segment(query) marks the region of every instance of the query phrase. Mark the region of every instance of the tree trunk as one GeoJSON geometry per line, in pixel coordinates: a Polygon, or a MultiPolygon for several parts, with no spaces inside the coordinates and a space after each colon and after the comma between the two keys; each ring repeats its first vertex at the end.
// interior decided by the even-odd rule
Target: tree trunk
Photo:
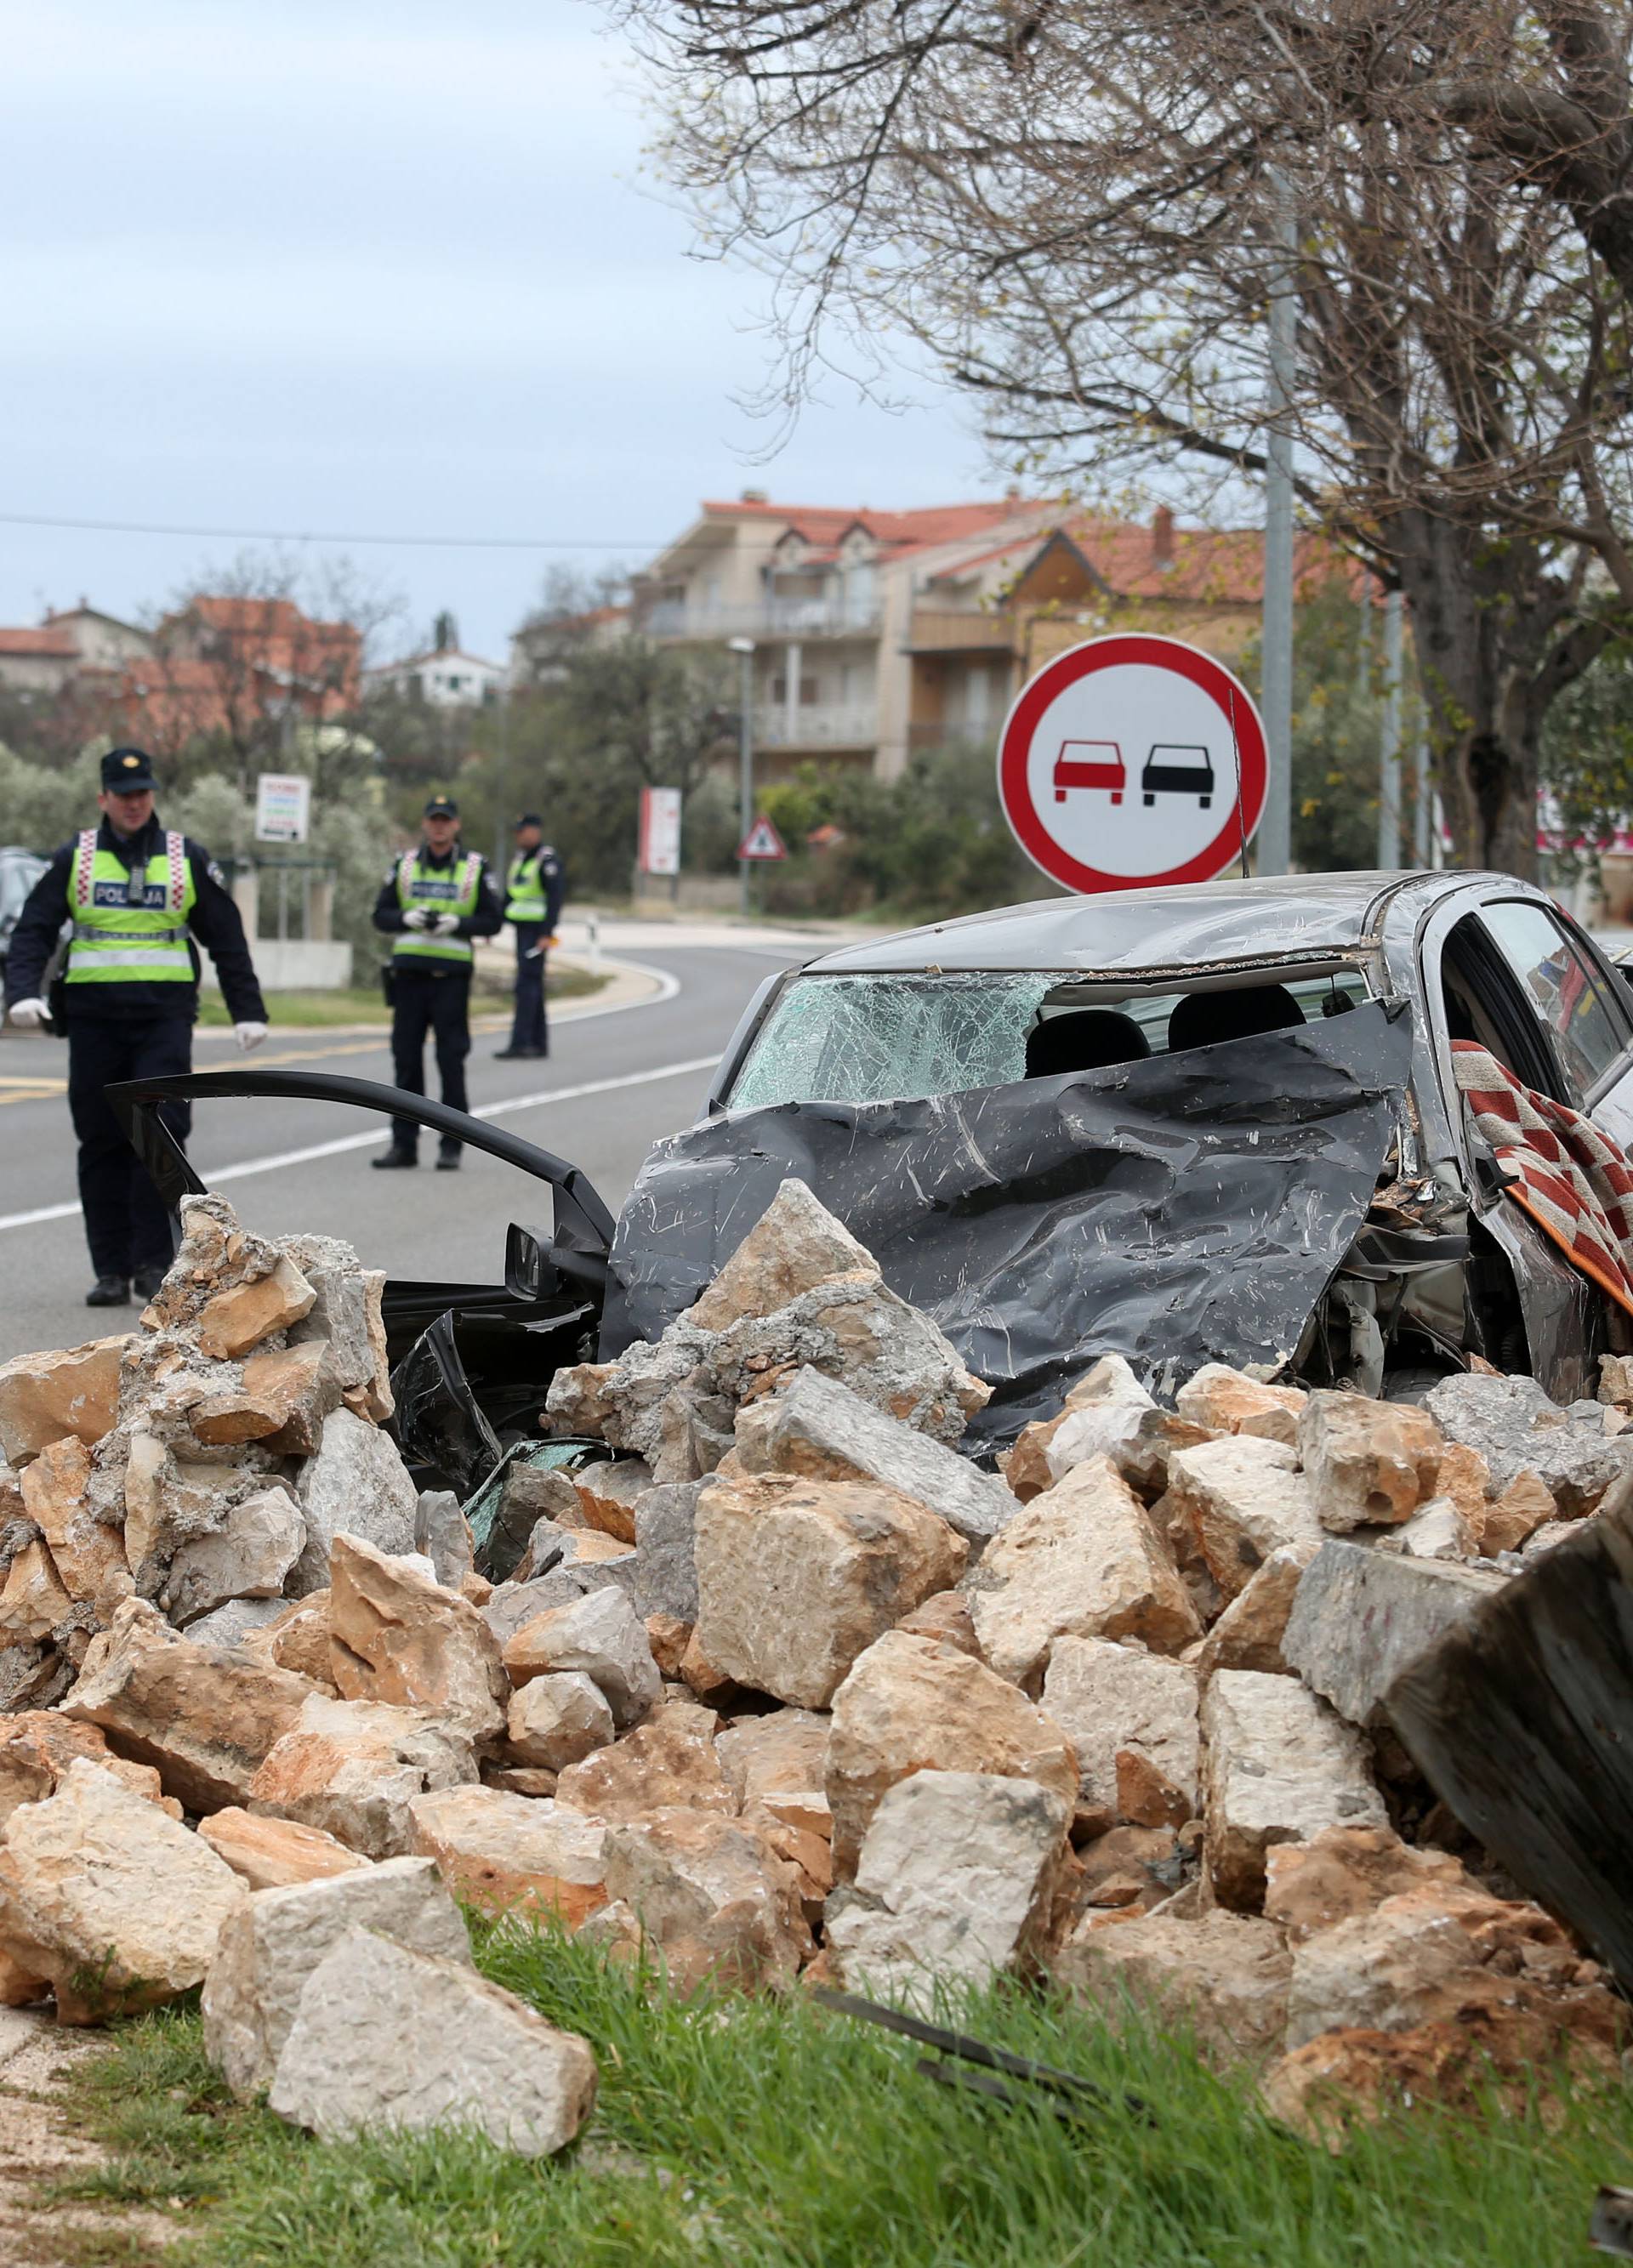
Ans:
{"type": "Polygon", "coordinates": [[[1541,726],[1546,700],[1540,700],[1534,632],[1518,621],[1500,567],[1502,546],[1419,511],[1408,511],[1391,532],[1408,612],[1437,780],[1456,865],[1495,869],[1533,880],[1537,870],[1536,816],[1541,726]]]}

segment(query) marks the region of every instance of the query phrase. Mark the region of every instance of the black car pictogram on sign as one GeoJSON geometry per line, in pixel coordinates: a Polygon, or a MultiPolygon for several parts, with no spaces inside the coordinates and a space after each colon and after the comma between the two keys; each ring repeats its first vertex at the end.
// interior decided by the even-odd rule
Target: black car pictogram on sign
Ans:
{"type": "Polygon", "coordinates": [[[1216,781],[1208,747],[1177,744],[1154,744],[1140,777],[1143,805],[1151,806],[1157,793],[1197,794],[1201,809],[1209,808],[1216,781]]]}

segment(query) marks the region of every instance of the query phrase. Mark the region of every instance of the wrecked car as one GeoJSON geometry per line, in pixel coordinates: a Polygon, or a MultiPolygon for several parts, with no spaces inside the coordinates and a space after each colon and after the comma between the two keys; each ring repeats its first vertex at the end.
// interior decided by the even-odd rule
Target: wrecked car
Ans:
{"type": "Polygon", "coordinates": [[[558,1226],[549,1239],[513,1227],[504,1288],[392,1286],[387,1303],[394,1353],[446,1381],[462,1365],[510,1427],[575,1346],[609,1356],[661,1331],[691,1305],[788,1176],[801,1178],[875,1255],[890,1287],[931,1315],[994,1395],[964,1445],[988,1453],[1057,1403],[1063,1386],[1101,1352],[1122,1352],[1160,1394],[1211,1359],[1374,1395],[1410,1395],[1475,1358],[1533,1374],[1561,1403],[1592,1390],[1599,1354],[1623,1343],[1622,1313],[1504,1194],[1504,1176],[1470,1126],[1453,1072],[1453,1043],[1475,1042],[1519,1081],[1633,1147],[1633,992],[1590,939],[1538,888],[1495,873],[1302,876],[1045,901],[842,948],[766,981],[724,1053],[700,1121],[654,1149],[617,1221],[576,1170],[512,1135],[366,1082],[264,1071],[151,1081],[119,1092],[136,1143],[168,1197],[199,1185],[155,1115],[165,1095],[336,1094],[456,1134],[552,1183],[558,1226]]]}

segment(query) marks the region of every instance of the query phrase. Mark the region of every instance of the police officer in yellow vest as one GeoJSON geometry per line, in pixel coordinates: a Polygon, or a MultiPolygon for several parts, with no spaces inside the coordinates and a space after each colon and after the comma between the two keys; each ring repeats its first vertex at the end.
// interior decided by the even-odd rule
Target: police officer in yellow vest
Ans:
{"type": "MultiPolygon", "coordinates": [[[[65,922],[72,922],[62,993],[69,1051],[69,1103],[78,1145],[78,1187],[96,1280],[85,1304],[110,1307],[156,1292],[173,1256],[172,1221],[104,1098],[108,1084],[188,1072],[200,971],[199,945],[211,953],[240,1049],[248,1050],[266,1037],[266,1012],[237,907],[207,852],[189,838],[162,828],[155,813],[152,760],[142,750],[122,747],[101,759],[100,827],[85,830],[59,850],[25,904],[11,938],[6,975],[10,1020],[19,1028],[40,1028],[48,1013],[43,992],[47,966],[65,922]]],[[[161,1115],[180,1140],[190,1129],[188,1106],[166,1102],[161,1115]]]]}
{"type": "MultiPolygon", "coordinates": [[[[438,794],[425,806],[423,841],[388,870],[372,915],[375,929],[392,936],[393,1058],[395,1084],[410,1094],[425,1094],[425,1038],[433,1035],[442,1102],[461,1110],[469,1108],[464,1065],[469,1049],[469,1007],[476,938],[496,934],[503,920],[481,855],[466,852],[460,844],[458,806],[449,797],[438,794]]],[[[417,1129],[395,1121],[391,1145],[372,1162],[379,1169],[410,1168],[417,1163],[417,1129]]],[[[445,1138],[440,1141],[437,1166],[446,1171],[460,1166],[462,1145],[445,1138]]]]}
{"type": "Polygon", "coordinates": [[[537,814],[526,813],[516,822],[516,850],[509,866],[505,915],[515,935],[517,970],[513,1030],[508,1046],[496,1052],[497,1059],[537,1059],[549,1054],[545,1000],[545,954],[553,945],[565,887],[561,863],[552,846],[543,842],[543,821],[537,814]]]}

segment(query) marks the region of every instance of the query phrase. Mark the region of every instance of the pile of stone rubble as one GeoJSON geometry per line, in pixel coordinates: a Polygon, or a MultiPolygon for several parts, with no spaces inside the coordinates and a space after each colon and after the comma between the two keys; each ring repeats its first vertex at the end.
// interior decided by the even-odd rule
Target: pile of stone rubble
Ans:
{"type": "Polygon", "coordinates": [[[1468,2093],[1494,2070],[1517,2086],[1568,2053],[1611,2066],[1622,2046],[1622,2001],[1566,1929],[1504,1881],[1423,1782],[1382,1719],[1381,1697],[1400,1667],[1629,1481],[1633,1366],[1607,1360],[1601,1401],[1557,1408],[1527,1379],[1471,1373],[1443,1381],[1422,1409],[1272,1385],[1210,1365],[1159,1409],[1118,1357],[1101,1359],[990,1476],[953,1447],[988,1391],[802,1184],[789,1182],[706,1292],[658,1344],[557,1375],[541,1423],[617,1453],[576,1471],[509,1466],[498,1519],[528,1542],[514,1576],[495,1587],[474,1572],[470,1533],[452,1498],[417,1493],[390,1438],[379,1283],[338,1243],[251,1237],[218,1199],[189,1201],[178,1261],[132,1335],[0,1369],[0,1999],[86,2023],[203,1985],[209,2049],[231,2085],[321,2133],[458,2117],[533,2152],[570,2140],[594,2101],[593,2052],[476,1974],[457,1904],[547,1915],[621,1955],[655,1955],[679,1983],[787,1989],[804,1976],[927,2007],[942,1984],[1020,1973],[1121,2018],[1133,2007],[1190,2023],[1205,2054],[1254,2062],[1272,2110],[1316,2132],[1326,2101],[1468,2093]]]}

